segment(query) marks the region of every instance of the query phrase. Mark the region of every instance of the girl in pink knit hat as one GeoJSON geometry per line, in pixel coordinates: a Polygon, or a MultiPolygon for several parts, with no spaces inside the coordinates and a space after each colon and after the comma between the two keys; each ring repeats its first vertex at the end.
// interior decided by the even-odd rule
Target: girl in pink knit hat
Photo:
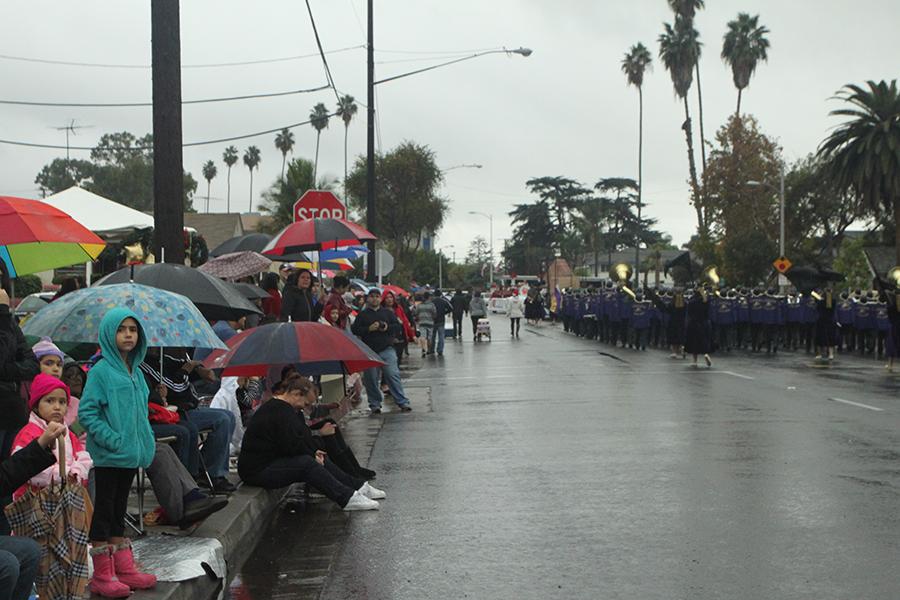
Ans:
{"type": "MultiPolygon", "coordinates": [[[[29,421],[15,437],[12,452],[17,452],[42,435],[50,422],[65,424],[69,405],[70,394],[68,386],[56,377],[42,373],[36,376],[32,382],[30,390],[29,406],[30,410],[29,421]]],[[[80,483],[86,486],[93,461],[81,442],[72,431],[66,431],[65,439],[66,469],[70,483],[80,483]]],[[[32,478],[13,494],[16,499],[26,492],[27,486],[46,487],[59,477],[58,466],[53,465],[32,478]]],[[[58,450],[55,445],[51,449],[58,461],[58,450]]]]}

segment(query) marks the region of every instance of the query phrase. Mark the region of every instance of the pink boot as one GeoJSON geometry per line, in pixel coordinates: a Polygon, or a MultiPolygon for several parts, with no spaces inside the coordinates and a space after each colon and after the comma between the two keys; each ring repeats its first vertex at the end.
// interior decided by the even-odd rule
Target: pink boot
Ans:
{"type": "Polygon", "coordinates": [[[157,579],[155,575],[138,572],[135,564],[130,541],[126,541],[116,546],[115,552],[113,554],[115,573],[119,580],[133,589],[150,589],[156,586],[157,579]]]}
{"type": "Polygon", "coordinates": [[[111,598],[125,598],[131,595],[131,588],[117,579],[114,571],[111,545],[91,549],[91,555],[93,563],[93,574],[89,586],[90,591],[104,597],[111,598]]]}

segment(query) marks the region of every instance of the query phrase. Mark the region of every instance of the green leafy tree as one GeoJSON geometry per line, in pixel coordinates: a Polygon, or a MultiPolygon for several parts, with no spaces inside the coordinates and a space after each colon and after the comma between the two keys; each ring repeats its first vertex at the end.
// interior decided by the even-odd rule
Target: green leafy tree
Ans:
{"type": "Polygon", "coordinates": [[[847,121],[835,129],[819,148],[819,155],[826,161],[831,179],[840,190],[851,190],[875,209],[882,209],[886,212],[893,211],[895,230],[895,242],[896,260],[900,265],[900,98],[896,81],[882,82],[869,81],[866,88],[855,85],[847,85],[838,93],[838,97],[848,103],[850,107],[832,111],[830,115],[848,117],[847,121]]]}
{"type": "Polygon", "coordinates": [[[349,95],[342,95],[339,100],[336,115],[341,118],[345,126],[344,151],[344,185],[345,187],[348,174],[348,154],[347,150],[349,126],[353,118],[357,113],[358,107],[353,96],[349,95]]]}
{"type": "Polygon", "coordinates": [[[258,166],[261,160],[260,150],[255,146],[248,147],[243,156],[243,162],[248,168],[250,176],[249,201],[249,207],[248,212],[252,212],[253,208],[253,197],[252,193],[253,185],[253,172],[258,166]]]}
{"type": "Polygon", "coordinates": [[[872,282],[872,277],[864,251],[866,240],[863,236],[852,240],[847,240],[842,243],[833,264],[833,269],[845,276],[847,280],[842,284],[846,287],[858,289],[866,289],[870,287],[872,282]]]}
{"type": "Polygon", "coordinates": [[[685,116],[682,126],[686,139],[692,200],[697,216],[698,232],[705,235],[707,227],[699,185],[694,155],[691,121],[687,96],[693,81],[693,72],[700,56],[700,48],[699,35],[690,21],[681,16],[676,16],[674,26],[664,22],[664,32],[659,37],[659,56],[671,76],[676,95],[683,100],[685,116]]]}
{"type": "Polygon", "coordinates": [[[313,108],[309,116],[311,126],[316,130],[317,137],[316,140],[316,149],[314,167],[314,179],[317,174],[317,169],[318,163],[320,138],[322,130],[328,127],[329,115],[327,108],[323,103],[318,103],[313,108]]]}
{"type": "Polygon", "coordinates": [[[75,186],[83,186],[92,178],[94,171],[94,164],[90,161],[86,160],[57,158],[44,166],[34,180],[44,197],[75,186]]]}
{"type": "Polygon", "coordinates": [[[313,178],[314,165],[312,161],[304,158],[295,158],[287,165],[286,176],[273,182],[269,188],[262,193],[262,199],[259,210],[273,216],[271,230],[277,232],[293,221],[293,207],[295,203],[306,191],[315,189],[333,191],[334,182],[322,179],[316,184],[313,178]]]}
{"type": "Polygon", "coordinates": [[[284,128],[275,136],[275,147],[282,153],[283,159],[281,174],[281,178],[283,181],[287,154],[292,152],[295,143],[294,134],[289,129],[284,128]]]}
{"type": "Polygon", "coordinates": [[[476,236],[470,243],[467,252],[466,258],[465,260],[466,264],[483,265],[489,258],[490,253],[489,249],[490,247],[488,241],[482,236],[476,236]]]}
{"type": "Polygon", "coordinates": [[[226,212],[230,213],[230,177],[232,168],[237,162],[239,157],[238,150],[234,145],[227,147],[223,153],[223,161],[226,165],[227,169],[227,201],[226,212]]]}
{"type": "MultiPolygon", "coordinates": [[[[402,263],[410,253],[419,248],[423,233],[435,233],[440,229],[449,209],[447,200],[439,195],[439,189],[444,177],[436,164],[435,155],[428,147],[411,142],[405,142],[385,154],[377,153],[374,159],[376,175],[375,187],[377,196],[376,216],[379,226],[376,232],[394,255],[396,263],[402,263]]],[[[347,191],[350,207],[363,213],[366,206],[366,180],[367,160],[362,155],[356,161],[347,179],[347,191]]]]}
{"type": "Polygon", "coordinates": [[[206,212],[209,213],[210,194],[211,184],[211,180],[217,176],[217,169],[214,162],[209,160],[203,165],[202,170],[203,176],[208,185],[206,204],[206,212]]]}
{"type": "Polygon", "coordinates": [[[735,115],[739,116],[743,89],[747,87],[754,72],[759,62],[767,60],[767,52],[770,44],[766,36],[769,32],[767,28],[758,24],[759,15],[751,16],[746,13],[739,13],[736,19],[727,23],[728,30],[724,37],[721,58],[732,68],[733,80],[734,84],[738,91],[737,105],[735,115]]]}
{"type": "Polygon", "coordinates": [[[553,230],[556,236],[560,237],[567,232],[573,212],[585,198],[590,196],[590,191],[573,179],[559,176],[547,176],[526,180],[526,185],[533,194],[537,194],[550,210],[553,222],[553,230]]]}
{"type": "Polygon", "coordinates": [[[610,204],[608,198],[592,197],[582,202],[578,209],[579,214],[576,218],[575,225],[586,248],[593,256],[593,276],[599,276],[599,255],[605,248],[607,242],[605,226],[609,222],[610,204]]]}
{"type": "MultiPolygon", "coordinates": [[[[154,207],[153,178],[153,139],[149,134],[139,138],[128,132],[118,132],[103,135],[97,145],[92,151],[90,161],[70,161],[67,178],[63,159],[57,159],[44,167],[36,178],[36,182],[44,189],[56,191],[69,187],[66,183],[73,180],[88,190],[122,204],[146,212],[152,212],[154,207]]],[[[192,200],[198,184],[189,173],[184,172],[183,202],[185,211],[192,211],[192,200]]]]}
{"type": "Polygon", "coordinates": [[[539,274],[553,257],[555,239],[554,226],[548,201],[542,199],[530,204],[517,204],[509,214],[512,219],[513,233],[510,242],[502,252],[503,257],[508,269],[519,274],[539,274]]]}

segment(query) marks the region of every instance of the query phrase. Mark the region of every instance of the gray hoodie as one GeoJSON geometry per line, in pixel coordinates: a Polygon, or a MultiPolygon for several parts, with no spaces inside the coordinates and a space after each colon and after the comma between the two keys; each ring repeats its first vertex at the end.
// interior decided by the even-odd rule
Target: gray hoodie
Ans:
{"type": "Polygon", "coordinates": [[[436,313],[436,308],[433,302],[430,299],[423,302],[418,305],[415,310],[415,314],[418,324],[424,326],[433,326],[435,321],[436,313]]]}
{"type": "Polygon", "coordinates": [[[486,316],[486,306],[485,301],[481,294],[477,294],[471,299],[469,309],[471,317],[482,317],[486,316]]]}

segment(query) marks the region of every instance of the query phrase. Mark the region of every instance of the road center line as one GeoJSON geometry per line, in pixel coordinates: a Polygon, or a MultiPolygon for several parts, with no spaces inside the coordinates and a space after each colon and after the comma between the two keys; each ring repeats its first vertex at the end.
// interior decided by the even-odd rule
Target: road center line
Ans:
{"type": "Polygon", "coordinates": [[[730,375],[734,377],[736,377],[748,380],[755,380],[755,378],[750,376],[745,375],[730,371],[719,371],[719,372],[730,375]]]}
{"type": "Polygon", "coordinates": [[[884,409],[856,402],[834,397],[828,399],[830,400],[862,408],[880,412],[884,410],[884,409]]]}

